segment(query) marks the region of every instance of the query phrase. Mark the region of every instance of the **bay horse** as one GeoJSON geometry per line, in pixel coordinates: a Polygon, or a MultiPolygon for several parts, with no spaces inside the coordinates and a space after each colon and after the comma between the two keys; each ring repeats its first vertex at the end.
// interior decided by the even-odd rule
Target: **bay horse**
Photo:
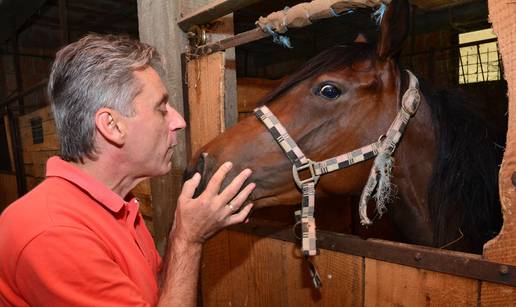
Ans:
{"type": "MultiPolygon", "coordinates": [[[[493,120],[493,113],[486,104],[463,99],[456,91],[435,90],[422,81],[419,90],[421,100],[419,107],[406,128],[393,155],[392,173],[387,175],[396,189],[396,193],[387,206],[389,216],[406,242],[417,244],[478,253],[482,252],[483,244],[498,233],[503,222],[498,194],[498,172],[503,152],[505,130],[495,125],[506,121],[503,116],[493,120]]],[[[316,56],[261,101],[275,115],[307,157],[315,161],[320,161],[346,153],[375,142],[386,132],[401,108],[401,96],[407,88],[409,79],[398,64],[396,57],[407,35],[410,10],[407,1],[393,1],[389,6],[380,25],[380,32],[376,43],[358,42],[334,47],[316,56]]],[[[301,194],[292,178],[292,164],[263,123],[256,117],[251,116],[243,120],[203,147],[190,163],[188,172],[200,171],[204,179],[199,189],[224,161],[234,162],[233,174],[244,168],[250,168],[254,171],[250,180],[258,185],[250,198],[256,208],[271,206],[300,204],[301,194]]],[[[373,162],[369,160],[320,177],[315,193],[317,197],[341,195],[359,195],[367,183],[373,162]]]]}

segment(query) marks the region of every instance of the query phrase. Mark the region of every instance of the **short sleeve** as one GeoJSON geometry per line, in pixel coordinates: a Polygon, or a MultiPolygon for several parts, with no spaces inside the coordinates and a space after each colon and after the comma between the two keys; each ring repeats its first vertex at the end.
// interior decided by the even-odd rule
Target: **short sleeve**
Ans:
{"type": "Polygon", "coordinates": [[[72,227],[58,226],[45,231],[29,242],[20,255],[16,268],[16,283],[21,295],[31,306],[149,306],[135,284],[124,273],[113,259],[101,240],[93,233],[85,229],[80,229],[72,227]]]}

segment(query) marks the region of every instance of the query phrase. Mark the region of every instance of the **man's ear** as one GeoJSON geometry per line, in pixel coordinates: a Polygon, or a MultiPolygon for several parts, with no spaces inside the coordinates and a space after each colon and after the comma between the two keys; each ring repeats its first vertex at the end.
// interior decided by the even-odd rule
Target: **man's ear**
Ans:
{"type": "Polygon", "coordinates": [[[95,122],[96,128],[103,137],[109,142],[118,146],[122,146],[125,141],[125,131],[124,126],[121,120],[119,113],[112,109],[106,108],[101,108],[96,112],[95,117],[95,122]]]}

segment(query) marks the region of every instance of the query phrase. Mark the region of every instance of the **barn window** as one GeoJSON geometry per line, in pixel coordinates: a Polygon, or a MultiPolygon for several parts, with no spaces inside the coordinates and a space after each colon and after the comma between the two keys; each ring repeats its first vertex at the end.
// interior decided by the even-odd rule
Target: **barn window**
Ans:
{"type": "Polygon", "coordinates": [[[461,84],[501,80],[501,71],[500,67],[501,63],[496,36],[491,28],[486,29],[459,34],[459,44],[464,47],[460,47],[459,70],[459,83],[461,84]]]}

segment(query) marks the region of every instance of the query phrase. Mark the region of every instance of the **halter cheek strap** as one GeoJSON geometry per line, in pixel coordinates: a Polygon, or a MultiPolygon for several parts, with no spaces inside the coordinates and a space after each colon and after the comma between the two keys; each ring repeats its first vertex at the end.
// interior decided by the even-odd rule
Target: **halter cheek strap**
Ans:
{"type": "Polygon", "coordinates": [[[355,150],[317,163],[307,158],[276,117],[265,105],[253,110],[256,117],[261,120],[279,145],[293,165],[292,170],[294,180],[302,192],[302,209],[296,212],[296,216],[301,224],[302,232],[302,252],[305,257],[313,256],[318,253],[316,245],[316,231],[314,215],[315,207],[315,188],[320,176],[338,170],[346,168],[358,163],[377,157],[361,197],[359,209],[362,224],[367,225],[372,223],[367,216],[367,203],[377,185],[382,166],[377,160],[387,158],[391,159],[393,154],[410,119],[418,109],[420,102],[418,80],[410,71],[406,70],[410,79],[409,87],[403,96],[401,107],[395,119],[384,136],[380,137],[378,141],[355,150]],[[310,178],[300,180],[299,172],[307,169],[310,173],[310,178]]]}

